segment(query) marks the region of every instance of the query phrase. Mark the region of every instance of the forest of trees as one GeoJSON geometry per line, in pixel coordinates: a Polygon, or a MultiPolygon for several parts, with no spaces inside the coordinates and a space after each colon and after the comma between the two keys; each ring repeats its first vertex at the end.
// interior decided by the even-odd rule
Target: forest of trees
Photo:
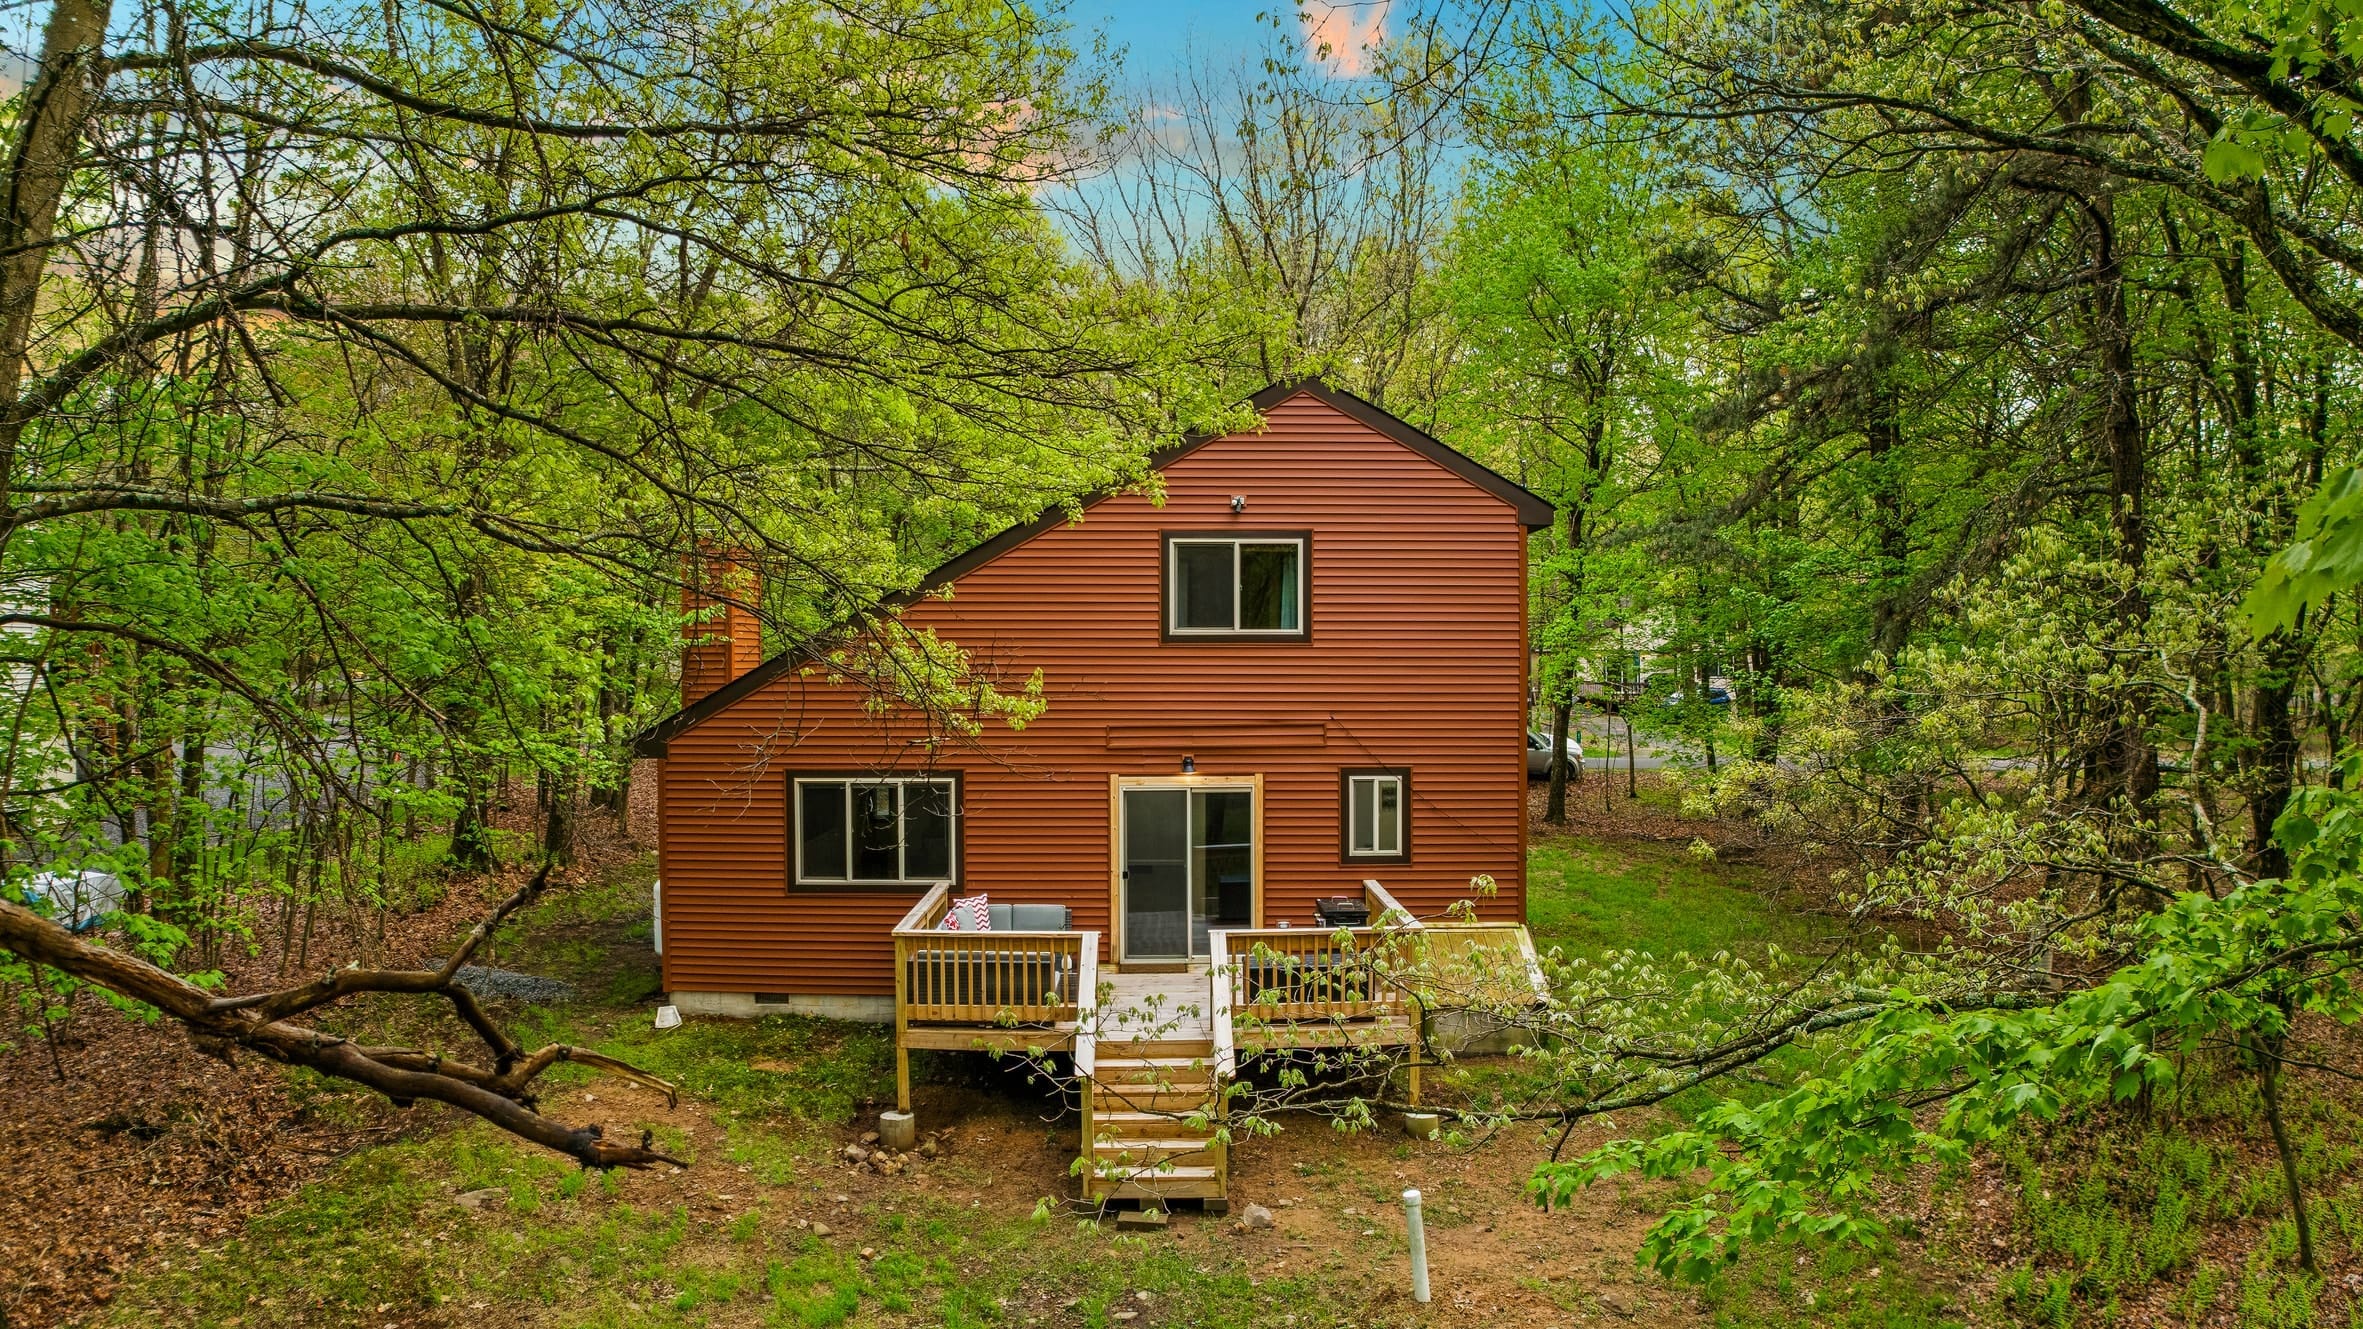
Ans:
{"type": "MultiPolygon", "coordinates": [[[[1156,446],[1237,422],[1237,402],[1269,382],[1315,373],[1431,430],[1557,505],[1532,561],[1540,712],[1563,732],[1606,685],[1630,724],[1700,755],[1689,798],[1829,860],[1852,913],[1944,940],[1909,952],[1869,943],[1801,983],[1714,967],[1570,975],[1556,1094],[1521,1110],[1566,1120],[1716,1082],[1806,1039],[1841,1051],[1782,1095],[1545,1171],[1559,1194],[1625,1169],[1711,1177],[1651,1237],[1661,1267],[1698,1274],[1773,1231],[1861,1231],[1865,1177],[1956,1157],[2028,1115],[2150,1094],[2203,1052],[2273,1092],[2311,1033],[2358,1019],[2363,783],[2363,493],[2351,431],[2363,401],[2363,18],[2295,0],[1706,0],[1609,11],[1500,1],[1393,14],[1393,40],[1353,79],[1299,56],[1294,19],[1275,25],[1268,61],[1197,64],[1152,88],[1110,81],[1086,34],[1000,0],[528,4],[471,0],[195,9],[170,0],[52,0],[0,164],[0,654],[6,657],[0,803],[13,875],[101,867],[126,881],[145,958],[202,982],[232,948],[295,971],[316,910],[359,921],[400,906],[417,871],[489,866],[493,801],[529,787],[541,843],[510,852],[562,860],[581,810],[623,797],[629,734],[672,707],[689,556],[728,547],[760,565],[767,647],[843,640],[895,703],[965,721],[988,691],[953,643],[902,637],[863,609],[992,529],[1144,474],[1156,446]]],[[[73,983],[69,952],[0,904],[25,1023],[73,983]]]]}

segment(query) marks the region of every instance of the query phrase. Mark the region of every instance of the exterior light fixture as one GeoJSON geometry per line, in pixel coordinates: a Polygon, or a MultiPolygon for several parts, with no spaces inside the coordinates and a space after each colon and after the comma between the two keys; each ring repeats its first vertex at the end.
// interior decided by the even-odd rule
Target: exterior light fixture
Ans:
{"type": "Polygon", "coordinates": [[[1195,773],[1194,756],[1184,755],[1181,762],[1181,771],[1185,774],[1195,773]]]}
{"type": "Polygon", "coordinates": [[[1231,510],[1235,513],[1240,513],[1244,511],[1246,504],[1246,497],[1242,495],[1232,495],[1230,501],[1231,510]]]}

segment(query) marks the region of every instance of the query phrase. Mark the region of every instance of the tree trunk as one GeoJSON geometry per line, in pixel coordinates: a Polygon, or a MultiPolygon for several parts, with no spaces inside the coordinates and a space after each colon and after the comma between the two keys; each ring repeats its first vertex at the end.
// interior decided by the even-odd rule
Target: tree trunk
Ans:
{"type": "Polygon", "coordinates": [[[29,368],[28,356],[42,278],[48,267],[60,204],[75,167],[81,134],[99,87],[101,46],[112,14],[109,0],[54,0],[45,26],[39,71],[21,99],[17,132],[10,138],[8,160],[0,169],[0,405],[0,508],[11,505],[17,445],[26,422],[16,406],[29,368]]]}
{"type": "Polygon", "coordinates": [[[1562,696],[1552,702],[1551,756],[1548,769],[1548,788],[1545,821],[1554,825],[1564,824],[1567,820],[1566,801],[1568,778],[1567,740],[1572,710],[1572,700],[1562,696]]]}
{"type": "Polygon", "coordinates": [[[2256,744],[2257,786],[2249,799],[2254,867],[2260,877],[2284,878],[2291,867],[2287,855],[2272,835],[2273,825],[2286,807],[2294,787],[2300,744],[2292,700],[2308,649],[2302,622],[2296,630],[2277,631],[2262,644],[2263,668],[2255,689],[2253,719],[2256,744]]]}
{"type": "Polygon", "coordinates": [[[463,872],[486,872],[494,869],[498,862],[492,838],[487,795],[478,780],[463,781],[465,792],[460,810],[453,824],[447,862],[452,869],[463,872]]]}
{"type": "MultiPolygon", "coordinates": [[[[2102,192],[2081,200],[2089,222],[2094,274],[2089,301],[2089,326],[2102,393],[2098,450],[2108,472],[2109,515],[2116,560],[2125,571],[2126,585],[2111,608],[2117,648],[2125,649],[2145,636],[2150,612],[2145,586],[2147,556],[2146,495],[2147,436],[2139,412],[2133,335],[2111,196],[2102,192]]],[[[2156,753],[2148,738],[2145,693],[2136,685],[2107,699],[2110,711],[2101,747],[2107,797],[2121,798],[2131,819],[2149,815],[2159,790],[2156,753]]],[[[2149,837],[2134,824],[2118,832],[2123,852],[2138,858],[2149,837]]]]}
{"type": "Polygon", "coordinates": [[[576,782],[571,778],[551,779],[542,840],[542,854],[545,862],[562,866],[571,865],[574,858],[576,782]]]}
{"type": "Polygon", "coordinates": [[[1629,713],[1625,718],[1625,727],[1627,743],[1627,795],[1629,799],[1637,798],[1636,755],[1636,743],[1629,713]]]}
{"type": "Polygon", "coordinates": [[[2281,1068],[2278,1056],[2279,1040],[2258,1041],[2258,1065],[2263,1102],[2269,1126],[2278,1154],[2298,1240],[2300,1265],[2307,1273],[2318,1273],[2312,1231],[2294,1150],[2288,1135],[2278,1091],[2281,1068]]]}
{"type": "Polygon", "coordinates": [[[168,870],[176,901],[185,907],[195,907],[199,898],[195,885],[199,860],[206,846],[209,819],[202,813],[209,740],[208,726],[202,722],[183,740],[178,779],[177,803],[173,810],[168,870]]]}
{"type": "MultiPolygon", "coordinates": [[[[1906,463],[1901,454],[1901,424],[1893,394],[1883,382],[1873,386],[1865,430],[1865,461],[1871,469],[1872,518],[1876,541],[1879,591],[1874,602],[1869,655],[1892,662],[1901,654],[1912,630],[1912,608],[1908,601],[1909,531],[1903,472],[1906,463]]],[[[1871,675],[1868,657],[1859,675],[1867,680],[1871,675]]],[[[1892,719],[1900,722],[1900,708],[1892,719]]]]}
{"type": "Polygon", "coordinates": [[[1774,676],[1774,659],[1772,649],[1766,642],[1752,642],[1748,650],[1749,677],[1746,692],[1750,711],[1759,722],[1752,749],[1755,760],[1770,763],[1778,759],[1783,727],[1783,717],[1780,706],[1779,682],[1774,676]]]}
{"type": "MultiPolygon", "coordinates": [[[[2292,629],[2277,632],[2260,644],[2261,666],[2255,681],[2250,713],[2252,743],[2243,762],[2250,782],[2251,864],[2261,877],[2283,877],[2289,871],[2288,857],[2272,837],[2272,827],[2289,801],[2295,782],[2301,746],[2295,700],[2311,645],[2303,615],[2292,629]]],[[[2242,486],[2255,508],[2249,513],[2247,545],[2260,562],[2290,537],[2290,515],[2267,461],[2263,444],[2261,377],[2253,340],[2244,242],[2234,237],[2220,240],[2214,263],[2226,314],[2223,364],[2233,452],[2237,458],[2242,486]]],[[[2317,482],[2325,428],[2317,360],[2316,384],[2306,432],[2312,443],[2309,483],[2317,482]]],[[[2199,301],[2186,285],[2177,292],[2196,314],[2199,301]]],[[[2199,357],[2201,372],[2216,373],[2212,356],[2199,357]]],[[[2176,238],[2170,211],[2165,214],[2170,242],[2176,238]]]]}

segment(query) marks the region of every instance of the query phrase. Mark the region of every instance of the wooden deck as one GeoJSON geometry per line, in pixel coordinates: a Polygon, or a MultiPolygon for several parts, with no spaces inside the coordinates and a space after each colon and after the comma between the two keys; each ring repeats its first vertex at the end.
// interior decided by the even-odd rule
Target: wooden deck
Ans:
{"type": "MultiPolygon", "coordinates": [[[[935,886],[895,929],[897,982],[896,1035],[898,1105],[910,1110],[909,1049],[1042,1050],[1069,1054],[1082,1089],[1081,1149],[1086,1160],[1085,1198],[1159,1205],[1182,1198],[1227,1205],[1227,1097],[1243,1060],[1305,1048],[1407,1046],[1417,1041],[1417,1002],[1381,974],[1380,950],[1422,927],[1374,880],[1364,884],[1374,926],[1354,929],[1230,929],[1211,932],[1209,959],[1184,969],[1101,969],[1097,932],[947,934],[937,929],[950,898],[949,884],[935,886]]],[[[1418,1101],[1417,1059],[1409,1071],[1409,1095],[1418,1101]]]]}

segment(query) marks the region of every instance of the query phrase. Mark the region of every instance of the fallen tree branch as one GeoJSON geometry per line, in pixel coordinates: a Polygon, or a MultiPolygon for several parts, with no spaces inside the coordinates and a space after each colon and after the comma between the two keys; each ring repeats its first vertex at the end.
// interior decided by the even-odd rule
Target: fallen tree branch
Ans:
{"type": "Polygon", "coordinates": [[[652,1148],[647,1132],[637,1144],[609,1141],[598,1124],[571,1127],[538,1114],[531,1088],[541,1074],[562,1061],[583,1064],[662,1092],[677,1106],[677,1087],[615,1059],[576,1046],[552,1045],[522,1054],[457,981],[458,970],[502,922],[541,893],[549,881],[547,864],[470,933],[440,969],[407,971],[344,969],[298,988],[221,999],[144,960],[90,942],[23,906],[0,898],[0,948],[126,997],[149,1004],[186,1027],[196,1048],[225,1058],[240,1047],[286,1065],[305,1067],[373,1089],[401,1107],[424,1099],[445,1103],[595,1168],[687,1165],[652,1148]],[[288,1019],[365,991],[445,997],[490,1049],[496,1064],[490,1070],[416,1049],[370,1048],[288,1019]]]}

